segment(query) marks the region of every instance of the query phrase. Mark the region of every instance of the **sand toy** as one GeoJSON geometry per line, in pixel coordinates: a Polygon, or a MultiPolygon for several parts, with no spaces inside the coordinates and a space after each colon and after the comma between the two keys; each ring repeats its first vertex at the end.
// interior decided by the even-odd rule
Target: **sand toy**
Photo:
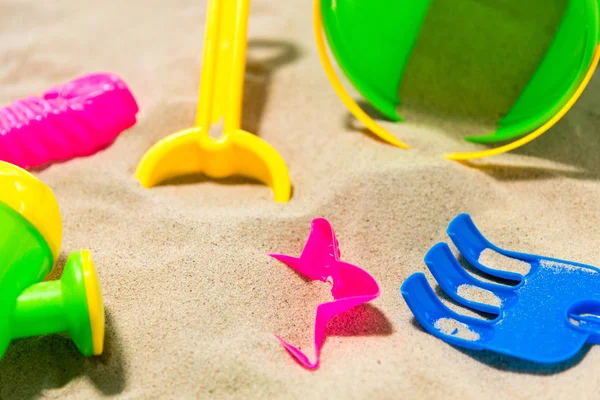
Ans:
{"type": "Polygon", "coordinates": [[[205,38],[203,63],[195,126],[171,135],[156,143],[145,155],[137,168],[136,175],[142,186],[147,188],[169,179],[183,175],[202,174],[212,178],[223,178],[238,175],[258,180],[271,187],[276,202],[288,202],[291,194],[291,185],[286,164],[276,150],[263,140],[241,129],[242,102],[246,57],[249,0],[210,0],[205,38]],[[222,135],[218,138],[211,137],[210,127],[222,121],[223,125],[222,135]]]}
{"type": "Polygon", "coordinates": [[[64,268],[61,279],[57,281],[44,281],[58,259],[61,244],[62,232],[60,212],[54,196],[49,188],[32,175],[19,167],[0,161],[0,359],[13,339],[55,333],[68,333],[81,353],[86,356],[99,355],[103,352],[105,322],[103,302],[96,271],[89,251],[79,251],[70,255],[64,268]]]}
{"type": "Polygon", "coordinates": [[[276,337],[291,355],[303,366],[308,369],[317,369],[320,361],[320,351],[323,344],[328,321],[336,315],[377,298],[380,292],[378,284],[373,277],[361,268],[347,263],[340,260],[340,253],[337,239],[330,224],[326,219],[319,218],[312,221],[309,238],[299,259],[284,255],[272,254],[271,256],[283,262],[300,274],[312,280],[332,281],[332,293],[334,301],[321,304],[317,306],[314,331],[315,361],[311,362],[306,355],[297,348],[277,336],[276,337]]]}
{"type": "MultiPolygon", "coordinates": [[[[353,115],[382,140],[401,147],[407,147],[362,110],[345,90],[335,71],[327,53],[326,40],[342,71],[364,98],[380,112],[392,121],[404,120],[396,111],[400,104],[399,89],[406,68],[432,0],[352,0],[348,1],[314,0],[314,19],[316,40],[320,56],[327,75],[338,95],[353,115]]],[[[599,37],[599,4],[597,0],[569,0],[553,40],[541,62],[512,108],[498,123],[498,130],[485,135],[465,137],[469,141],[479,143],[494,143],[512,141],[499,147],[475,152],[445,154],[447,158],[458,160],[474,159],[503,153],[525,145],[546,132],[562,118],[576,102],[589,82],[597,66],[600,55],[598,49],[599,37]]]]}
{"type": "Polygon", "coordinates": [[[466,272],[456,259],[447,244],[441,243],[434,246],[425,257],[425,263],[443,290],[455,301],[468,308],[496,316],[491,320],[469,317],[452,311],[441,302],[428,283],[424,273],[417,273],[409,277],[402,286],[401,291],[409,307],[420,324],[433,335],[453,345],[476,350],[489,350],[530,361],[549,364],[564,361],[576,355],[586,343],[600,343],[600,269],[592,266],[540,256],[504,250],[490,243],[478,230],[467,213],[456,217],[449,225],[447,232],[459,251],[472,266],[490,277],[513,282],[513,285],[485,282],[466,272]]]}
{"type": "Polygon", "coordinates": [[[30,97],[13,102],[11,105],[0,108],[0,160],[12,163],[26,169],[44,166],[53,162],[91,155],[109,146],[122,132],[135,124],[138,107],[134,98],[124,81],[114,74],[96,73],[82,76],[67,83],[50,88],[40,97],[30,97]]]}

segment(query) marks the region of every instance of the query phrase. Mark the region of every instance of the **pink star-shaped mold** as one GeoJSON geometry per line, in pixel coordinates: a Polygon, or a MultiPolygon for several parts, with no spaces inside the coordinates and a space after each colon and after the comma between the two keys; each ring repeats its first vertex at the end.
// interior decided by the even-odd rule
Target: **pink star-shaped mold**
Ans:
{"type": "Polygon", "coordinates": [[[379,285],[370,274],[358,267],[340,260],[340,252],[335,234],[329,222],[324,217],[312,220],[310,235],[299,259],[288,255],[270,254],[274,258],[283,262],[296,271],[312,280],[332,281],[332,293],[334,300],[317,306],[314,332],[315,360],[312,364],[307,356],[297,348],[275,335],[278,340],[293,357],[305,368],[313,370],[319,366],[320,352],[324,339],[327,323],[335,316],[354,307],[368,302],[378,297],[380,293],[379,285]]]}

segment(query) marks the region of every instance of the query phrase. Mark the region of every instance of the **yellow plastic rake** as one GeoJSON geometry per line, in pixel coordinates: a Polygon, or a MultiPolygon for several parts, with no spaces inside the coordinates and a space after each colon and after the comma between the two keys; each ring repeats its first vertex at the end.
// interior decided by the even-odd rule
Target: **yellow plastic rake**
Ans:
{"type": "Polygon", "coordinates": [[[286,164],[276,150],[263,140],[241,129],[241,118],[246,55],[249,0],[209,0],[203,63],[195,126],[173,134],[158,142],[145,154],[136,171],[136,177],[143,187],[149,188],[166,180],[182,175],[203,174],[212,178],[223,178],[233,176],[243,176],[258,180],[271,187],[276,202],[286,202],[290,199],[291,185],[286,164]],[[210,127],[223,119],[223,134],[218,138],[211,138],[210,127]]]}

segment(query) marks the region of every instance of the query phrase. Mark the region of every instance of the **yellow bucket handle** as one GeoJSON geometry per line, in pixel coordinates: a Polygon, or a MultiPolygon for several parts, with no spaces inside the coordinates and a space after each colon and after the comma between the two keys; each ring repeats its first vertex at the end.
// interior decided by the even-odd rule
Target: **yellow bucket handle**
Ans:
{"type": "Polygon", "coordinates": [[[523,137],[511,143],[495,148],[473,152],[459,152],[446,154],[443,156],[451,160],[460,161],[481,158],[497,155],[514,150],[527,144],[545,133],[557,123],[560,119],[564,117],[578,100],[589,83],[598,65],[600,58],[600,46],[598,46],[595,51],[591,64],[582,82],[573,95],[561,110],[547,122],[538,129],[523,137]]]}
{"type": "Polygon", "coordinates": [[[228,134],[241,128],[241,123],[243,92],[246,57],[247,29],[249,10],[249,0],[212,0],[209,5],[209,14],[207,19],[206,36],[196,115],[196,126],[206,128],[204,139],[209,139],[208,127],[222,117],[224,118],[224,133],[228,134]]]}
{"type": "Polygon", "coordinates": [[[327,49],[323,33],[323,28],[322,17],[320,9],[320,0],[314,0],[313,7],[314,19],[314,32],[319,56],[327,76],[337,95],[352,114],[358,120],[370,131],[383,140],[391,144],[408,150],[409,146],[399,140],[392,134],[376,122],[367,114],[362,109],[351,97],[344,87],[336,73],[332,63],[327,53],[327,49]]]}

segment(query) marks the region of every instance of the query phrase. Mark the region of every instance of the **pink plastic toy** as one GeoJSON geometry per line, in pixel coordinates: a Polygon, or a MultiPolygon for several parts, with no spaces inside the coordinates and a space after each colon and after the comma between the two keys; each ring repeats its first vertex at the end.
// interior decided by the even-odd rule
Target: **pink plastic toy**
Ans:
{"type": "Polygon", "coordinates": [[[135,124],[138,107],[134,98],[122,79],[112,74],[99,73],[82,76],[68,83],[50,88],[40,97],[30,97],[16,101],[8,106],[0,108],[0,159],[24,168],[31,168],[45,165],[54,161],[61,161],[81,156],[91,155],[111,144],[121,132],[135,124]]]}
{"type": "Polygon", "coordinates": [[[315,362],[311,363],[305,354],[276,335],[275,336],[291,355],[303,366],[312,370],[316,369],[319,365],[320,351],[324,341],[324,335],[328,321],[335,316],[354,307],[370,301],[378,297],[380,292],[378,284],[373,277],[359,267],[340,261],[340,252],[335,234],[329,222],[325,219],[320,218],[312,221],[310,235],[299,259],[284,255],[271,254],[271,256],[283,262],[301,274],[312,280],[320,280],[324,282],[331,278],[334,301],[321,304],[317,307],[315,323],[315,362]]]}

